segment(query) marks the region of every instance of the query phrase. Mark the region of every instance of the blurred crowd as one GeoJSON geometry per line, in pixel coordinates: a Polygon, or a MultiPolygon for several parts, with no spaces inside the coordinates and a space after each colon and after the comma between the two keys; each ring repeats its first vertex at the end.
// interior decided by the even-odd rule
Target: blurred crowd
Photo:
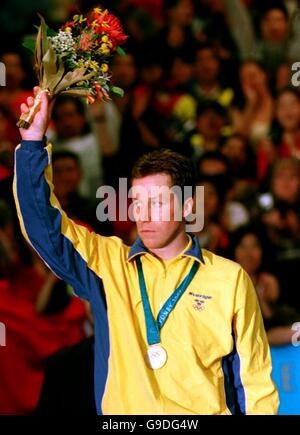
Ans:
{"type": "MultiPolygon", "coordinates": [[[[104,184],[117,188],[119,177],[129,177],[133,163],[142,154],[162,147],[173,149],[190,157],[194,163],[198,185],[204,186],[204,228],[196,234],[202,247],[237,261],[249,273],[257,292],[270,344],[283,345],[291,342],[292,324],[300,319],[300,292],[298,288],[297,271],[300,264],[300,88],[292,77],[296,73],[295,64],[300,61],[300,2],[296,0],[112,0],[102,4],[119,17],[129,37],[125,56],[115,55],[111,69],[114,84],[124,89],[124,98],[113,97],[109,103],[97,102],[88,106],[82,100],[59,96],[55,103],[47,136],[53,147],[53,170],[55,193],[64,209],[73,220],[101,234],[121,236],[128,245],[136,238],[136,230],[133,222],[99,222],[96,217],[96,189],[104,184]]],[[[56,352],[79,341],[92,334],[92,321],[88,306],[72,296],[72,289],[53,275],[33,250],[21,237],[12,195],[13,155],[20,138],[15,123],[19,116],[21,102],[31,95],[35,81],[30,54],[21,47],[22,37],[35,32],[33,25],[38,23],[37,12],[41,12],[51,27],[57,28],[79,10],[83,13],[100,3],[95,1],[47,0],[20,2],[9,0],[2,3],[0,17],[0,36],[8,43],[1,48],[0,61],[6,65],[6,86],[0,88],[0,320],[7,328],[7,347],[0,347],[0,413],[32,413],[38,404],[47,358],[56,352]]]]}

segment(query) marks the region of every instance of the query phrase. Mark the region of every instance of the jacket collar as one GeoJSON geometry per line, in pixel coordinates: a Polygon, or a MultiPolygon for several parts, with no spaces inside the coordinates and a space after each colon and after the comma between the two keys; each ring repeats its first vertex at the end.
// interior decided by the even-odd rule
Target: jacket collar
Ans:
{"type": "MultiPolygon", "coordinates": [[[[191,257],[204,264],[205,264],[202,253],[201,249],[197,236],[190,234],[190,236],[192,240],[192,245],[189,249],[185,251],[183,255],[191,257]]],[[[140,238],[137,238],[130,249],[127,260],[130,261],[138,255],[149,253],[149,251],[145,246],[140,238]]]]}

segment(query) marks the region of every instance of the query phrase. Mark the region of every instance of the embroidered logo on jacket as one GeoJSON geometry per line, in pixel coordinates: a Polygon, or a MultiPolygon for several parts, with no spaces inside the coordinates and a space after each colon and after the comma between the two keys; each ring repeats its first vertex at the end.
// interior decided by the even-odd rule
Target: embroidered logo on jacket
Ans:
{"type": "Polygon", "coordinates": [[[198,294],[191,292],[188,293],[188,294],[193,297],[194,301],[193,305],[192,305],[195,310],[199,311],[203,311],[206,307],[206,301],[212,299],[212,296],[202,295],[204,294],[198,294]]]}

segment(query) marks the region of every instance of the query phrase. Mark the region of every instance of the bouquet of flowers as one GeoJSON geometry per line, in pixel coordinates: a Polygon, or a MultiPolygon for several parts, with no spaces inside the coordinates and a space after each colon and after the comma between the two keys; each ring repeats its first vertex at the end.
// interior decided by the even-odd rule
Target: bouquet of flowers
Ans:
{"type": "MultiPolygon", "coordinates": [[[[56,32],[48,28],[43,18],[40,16],[41,21],[36,39],[27,38],[23,45],[34,52],[35,60],[35,67],[41,92],[46,91],[51,99],[60,94],[82,97],[86,97],[88,103],[93,103],[95,99],[110,100],[110,93],[123,97],[123,89],[111,85],[111,75],[109,71],[111,59],[115,53],[125,55],[124,50],[120,46],[125,42],[127,38],[118,19],[107,11],[100,8],[94,8],[90,15],[86,17],[82,15],[74,15],[73,20],[66,23],[56,32]]],[[[40,102],[40,92],[36,97],[30,112],[21,116],[17,124],[19,128],[28,128],[39,108],[40,102]]]]}

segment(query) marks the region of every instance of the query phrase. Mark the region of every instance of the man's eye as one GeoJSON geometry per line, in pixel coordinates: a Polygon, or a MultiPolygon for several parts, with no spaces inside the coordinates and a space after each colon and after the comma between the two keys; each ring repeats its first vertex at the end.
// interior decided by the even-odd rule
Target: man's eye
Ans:
{"type": "Polygon", "coordinates": [[[141,205],[141,201],[137,200],[135,201],[133,201],[133,205],[136,209],[136,207],[140,207],[141,205]]]}
{"type": "Polygon", "coordinates": [[[162,205],[161,201],[157,200],[152,200],[151,203],[153,206],[158,207],[162,205]]]}

